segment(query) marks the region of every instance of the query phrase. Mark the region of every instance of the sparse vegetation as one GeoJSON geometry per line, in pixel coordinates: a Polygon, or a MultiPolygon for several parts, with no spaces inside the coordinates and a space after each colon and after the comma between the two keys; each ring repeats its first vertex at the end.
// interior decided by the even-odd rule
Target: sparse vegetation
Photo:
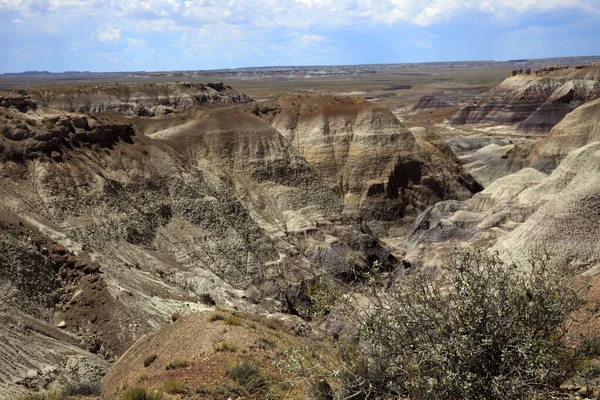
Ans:
{"type": "Polygon", "coordinates": [[[163,388],[166,393],[173,394],[179,394],[186,393],[188,389],[187,388],[184,382],[177,380],[168,380],[163,383],[163,388]]]}
{"type": "Polygon", "coordinates": [[[209,293],[203,293],[199,295],[199,301],[204,304],[208,306],[215,306],[216,304],[215,300],[212,297],[209,293]]]}
{"type": "Polygon", "coordinates": [[[222,341],[222,342],[215,343],[213,346],[214,351],[219,352],[236,352],[238,347],[234,344],[230,343],[226,341],[222,341]]]}
{"type": "Polygon", "coordinates": [[[222,313],[216,312],[209,315],[208,320],[209,322],[213,322],[223,320],[225,319],[225,317],[222,313]]]}
{"type": "Polygon", "coordinates": [[[63,400],[68,398],[86,396],[94,396],[99,395],[100,391],[99,383],[87,382],[88,381],[80,382],[73,382],[69,382],[60,389],[46,390],[48,391],[33,393],[29,393],[15,398],[18,400],[63,400]]]}
{"type": "Polygon", "coordinates": [[[23,395],[17,397],[16,400],[62,400],[65,398],[60,391],[56,390],[47,391],[38,393],[30,393],[23,395]]]}
{"type": "Polygon", "coordinates": [[[235,316],[231,315],[227,315],[224,320],[224,321],[226,325],[235,326],[241,326],[242,324],[242,320],[239,318],[235,316]]]}
{"type": "Polygon", "coordinates": [[[121,396],[121,400],[163,400],[164,398],[163,392],[160,390],[154,390],[143,387],[138,386],[130,388],[121,396]]]}
{"type": "Polygon", "coordinates": [[[257,367],[245,362],[241,362],[231,367],[227,372],[227,376],[236,382],[245,389],[251,392],[256,392],[266,387],[267,385],[267,380],[262,375],[257,367]]]}
{"type": "Polygon", "coordinates": [[[169,363],[165,368],[166,370],[170,370],[174,369],[185,368],[192,364],[187,360],[179,359],[178,359],[169,363]]]}
{"type": "Polygon", "coordinates": [[[100,394],[100,386],[98,382],[85,382],[70,382],[65,385],[61,391],[63,396],[89,396],[96,395],[100,394]]]}
{"type": "Polygon", "coordinates": [[[152,354],[145,358],[143,362],[144,366],[144,367],[148,367],[156,360],[157,356],[156,354],[152,354]]]}

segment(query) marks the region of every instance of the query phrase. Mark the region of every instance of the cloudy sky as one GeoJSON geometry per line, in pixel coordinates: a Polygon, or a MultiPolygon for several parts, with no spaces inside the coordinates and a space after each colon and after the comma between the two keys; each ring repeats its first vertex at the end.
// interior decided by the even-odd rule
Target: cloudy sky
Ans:
{"type": "Polygon", "coordinates": [[[600,54],[600,0],[186,0],[0,0],[0,24],[3,32],[0,41],[0,73],[30,70],[46,70],[57,72],[68,70],[121,71],[193,70],[275,65],[326,65],[471,60],[499,60],[600,54]]]}

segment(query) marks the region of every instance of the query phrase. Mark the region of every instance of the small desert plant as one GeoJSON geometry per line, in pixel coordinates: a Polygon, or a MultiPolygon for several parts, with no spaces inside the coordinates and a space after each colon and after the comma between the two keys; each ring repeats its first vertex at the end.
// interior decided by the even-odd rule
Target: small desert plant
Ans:
{"type": "Polygon", "coordinates": [[[181,394],[187,392],[187,388],[184,382],[177,380],[169,380],[165,382],[164,381],[163,387],[164,391],[170,394],[181,394]]]}
{"type": "Polygon", "coordinates": [[[209,293],[203,293],[199,295],[199,301],[204,304],[210,306],[215,306],[216,304],[215,300],[212,297],[209,293]]]}
{"type": "Polygon", "coordinates": [[[157,356],[156,354],[152,354],[145,358],[143,362],[144,367],[148,367],[156,360],[157,356]]]}
{"type": "Polygon", "coordinates": [[[62,388],[61,392],[63,396],[87,396],[98,395],[100,392],[100,386],[98,382],[85,382],[70,382],[62,388]]]}
{"type": "Polygon", "coordinates": [[[228,377],[236,382],[245,389],[251,392],[255,392],[266,387],[267,383],[266,379],[261,374],[259,369],[255,366],[245,362],[241,362],[231,367],[227,372],[227,377],[228,377]]]}
{"type": "Polygon", "coordinates": [[[241,326],[242,324],[242,320],[239,318],[235,316],[231,315],[227,315],[224,320],[224,321],[226,325],[235,326],[241,326]]]}
{"type": "Polygon", "coordinates": [[[214,351],[219,352],[236,352],[238,347],[234,344],[230,343],[226,341],[222,341],[224,342],[219,342],[214,344],[213,347],[214,351]]]}
{"type": "Polygon", "coordinates": [[[16,397],[17,400],[61,400],[65,398],[60,391],[56,390],[51,390],[39,393],[30,393],[16,397]]]}
{"type": "Polygon", "coordinates": [[[143,387],[134,387],[130,388],[121,396],[121,400],[164,400],[163,392],[159,390],[153,390],[143,387]]]}
{"type": "Polygon", "coordinates": [[[199,384],[196,389],[195,391],[197,394],[206,395],[214,395],[214,393],[215,391],[209,387],[203,384],[199,384]]]}
{"type": "Polygon", "coordinates": [[[191,363],[187,360],[180,359],[176,359],[168,364],[165,368],[167,370],[177,369],[182,368],[188,367],[191,363]]]}
{"type": "Polygon", "coordinates": [[[427,399],[501,399],[548,398],[572,372],[574,349],[568,346],[567,320],[584,304],[584,296],[573,288],[572,276],[555,268],[547,257],[534,257],[525,265],[504,262],[498,254],[491,254],[477,249],[456,253],[444,274],[417,270],[402,278],[400,282],[385,293],[375,288],[368,296],[371,305],[358,307],[355,302],[348,301],[346,314],[358,327],[356,338],[340,343],[341,366],[331,374],[340,378],[341,384],[337,395],[343,398],[361,399],[383,397],[427,399]]]}
{"type": "Polygon", "coordinates": [[[225,319],[225,317],[222,313],[214,312],[216,313],[211,313],[208,318],[209,323],[210,322],[213,322],[223,320],[225,319]]]}

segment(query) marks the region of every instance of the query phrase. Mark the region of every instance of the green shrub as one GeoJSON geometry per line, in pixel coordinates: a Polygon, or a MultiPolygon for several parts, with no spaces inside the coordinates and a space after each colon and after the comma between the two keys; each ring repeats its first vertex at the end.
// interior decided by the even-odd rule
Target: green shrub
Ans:
{"type": "Polygon", "coordinates": [[[167,370],[177,369],[182,368],[188,367],[190,364],[190,362],[186,360],[181,359],[177,359],[169,363],[165,368],[167,370]]]}
{"type": "Polygon", "coordinates": [[[152,354],[145,358],[143,362],[144,366],[144,367],[148,367],[156,360],[157,356],[156,354],[152,354]]]}
{"type": "Polygon", "coordinates": [[[255,392],[266,387],[267,383],[266,379],[261,375],[260,371],[257,367],[245,362],[240,362],[229,369],[226,374],[228,377],[236,382],[245,389],[251,392],[255,392]]]}
{"type": "Polygon", "coordinates": [[[444,275],[414,270],[386,293],[370,291],[370,312],[352,302],[347,303],[346,314],[359,328],[356,338],[340,345],[341,366],[334,373],[341,381],[338,397],[360,399],[382,397],[429,399],[513,399],[548,398],[572,372],[574,349],[566,346],[568,318],[584,304],[584,296],[573,289],[572,276],[552,267],[547,257],[532,258],[526,266],[503,262],[497,253],[490,255],[478,249],[455,254],[444,275]]]}
{"type": "Polygon", "coordinates": [[[121,400],[163,400],[164,398],[162,391],[158,390],[153,390],[143,387],[131,387],[121,396],[121,400]]]}

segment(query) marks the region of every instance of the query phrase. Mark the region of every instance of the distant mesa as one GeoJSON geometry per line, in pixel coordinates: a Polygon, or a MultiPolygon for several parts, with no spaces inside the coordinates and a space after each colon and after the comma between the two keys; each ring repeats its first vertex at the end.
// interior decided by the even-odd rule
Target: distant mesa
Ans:
{"type": "Polygon", "coordinates": [[[28,89],[28,93],[39,105],[69,112],[96,112],[115,111],[128,115],[143,116],[153,116],[167,114],[176,110],[186,109],[195,106],[207,106],[219,104],[248,103],[253,101],[250,97],[222,83],[208,83],[170,82],[168,83],[138,84],[110,84],[74,86],[66,85],[58,87],[50,86],[28,89]]]}
{"type": "Polygon", "coordinates": [[[381,90],[385,91],[406,90],[414,88],[413,87],[413,86],[409,84],[397,84],[399,85],[394,85],[386,87],[381,90]]]}
{"type": "Polygon", "coordinates": [[[481,123],[488,124],[514,124],[521,132],[540,134],[547,133],[570,112],[582,104],[600,97],[600,62],[591,65],[570,67],[560,66],[545,67],[535,72],[524,70],[513,71],[513,75],[471,104],[464,106],[455,113],[451,120],[451,125],[460,125],[481,123]]]}
{"type": "Polygon", "coordinates": [[[444,101],[432,95],[426,95],[421,97],[417,103],[410,112],[418,112],[423,111],[436,110],[442,108],[452,107],[452,104],[444,101]]]}

